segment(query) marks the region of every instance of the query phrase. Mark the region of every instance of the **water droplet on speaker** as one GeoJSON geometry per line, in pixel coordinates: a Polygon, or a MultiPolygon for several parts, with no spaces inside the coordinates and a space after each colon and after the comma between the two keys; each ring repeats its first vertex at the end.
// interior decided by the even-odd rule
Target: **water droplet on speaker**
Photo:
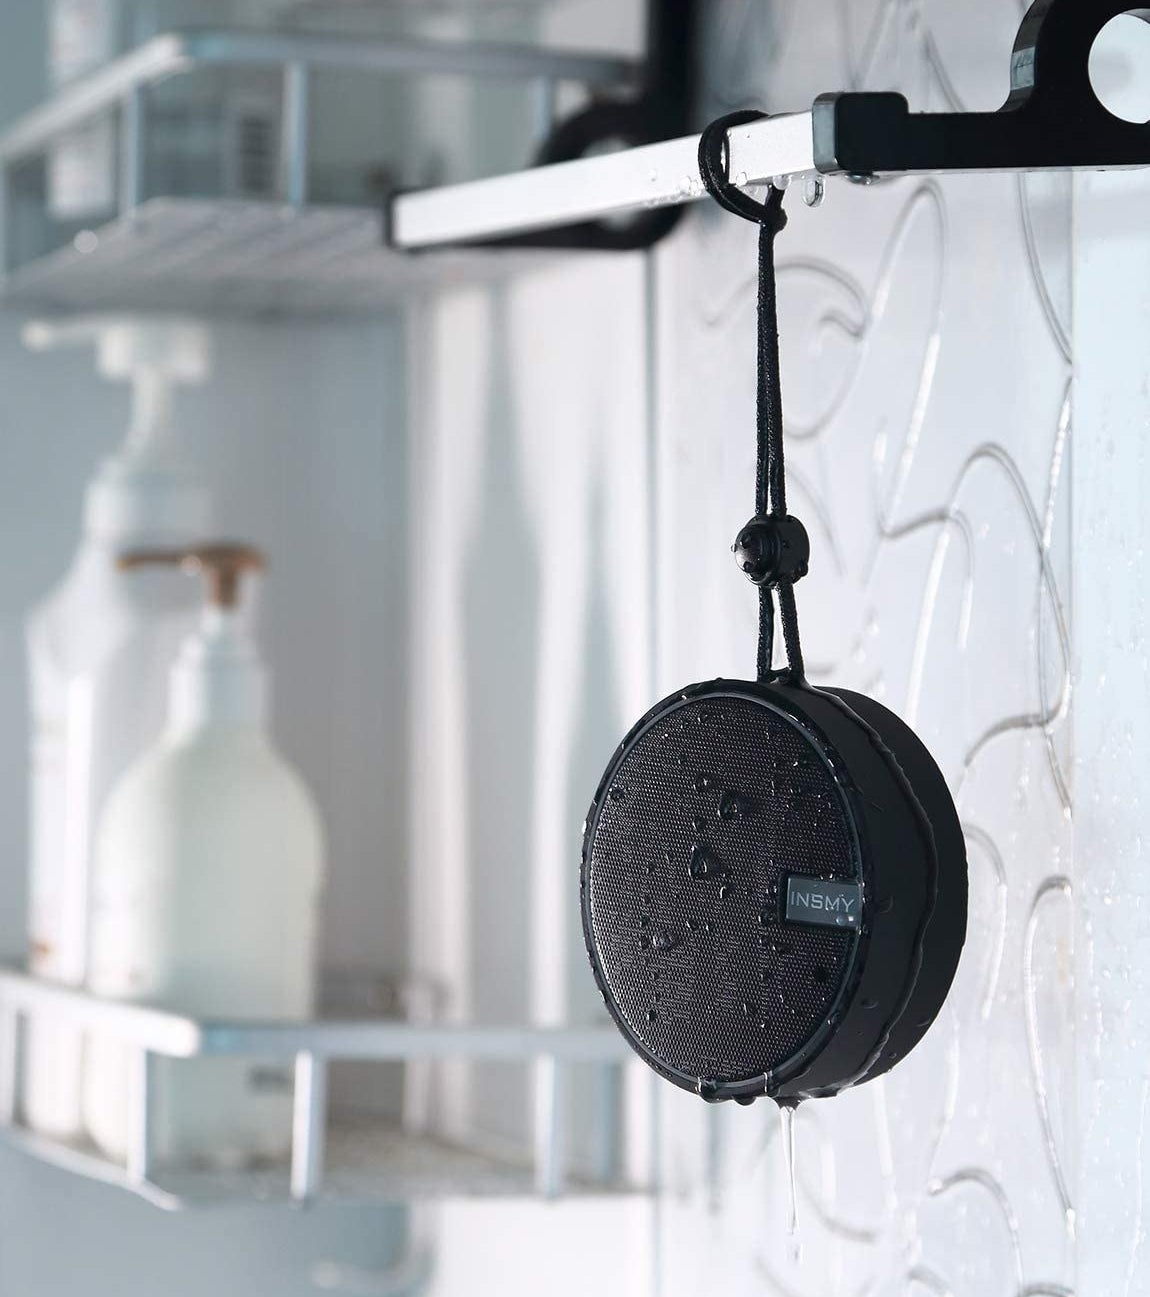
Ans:
{"type": "Polygon", "coordinates": [[[697,931],[699,927],[699,922],[695,919],[692,918],[687,920],[687,926],[690,931],[697,931]]]}
{"type": "Polygon", "coordinates": [[[659,952],[669,952],[682,944],[682,937],[677,933],[665,930],[655,934],[653,941],[653,948],[659,952]]]}
{"type": "Polygon", "coordinates": [[[714,930],[712,923],[708,921],[703,923],[703,931],[708,934],[712,934],[714,930]]]}
{"type": "Polygon", "coordinates": [[[722,820],[729,822],[739,819],[743,812],[743,804],[738,794],[727,791],[722,794],[719,806],[719,815],[722,820]]]}
{"type": "Polygon", "coordinates": [[[707,1102],[715,1102],[718,1090],[718,1082],[712,1079],[703,1077],[698,1077],[696,1084],[696,1093],[707,1102]]]}
{"type": "Polygon", "coordinates": [[[656,1009],[653,1007],[647,1011],[647,1019],[649,1023],[653,1023],[657,1020],[658,1014],[656,1009]]]}
{"type": "Polygon", "coordinates": [[[693,878],[716,877],[726,877],[730,872],[727,866],[713,854],[711,850],[703,843],[696,843],[692,845],[689,867],[690,874],[693,878]]]}
{"type": "Polygon", "coordinates": [[[625,796],[625,790],[620,786],[613,786],[609,792],[609,797],[612,802],[617,803],[623,800],[625,796]]]}
{"type": "Polygon", "coordinates": [[[729,885],[725,884],[720,886],[718,895],[720,900],[725,900],[730,890],[729,885]]]}
{"type": "Polygon", "coordinates": [[[757,1013],[757,1006],[751,1002],[747,1001],[744,1001],[741,1006],[744,1017],[751,1017],[757,1013]]]}
{"type": "Polygon", "coordinates": [[[692,821],[693,830],[697,833],[704,832],[707,826],[707,821],[705,817],[701,815],[696,815],[692,821]]]}
{"type": "Polygon", "coordinates": [[[708,776],[702,772],[696,775],[694,782],[695,790],[700,793],[705,792],[710,784],[710,780],[708,776]]]}

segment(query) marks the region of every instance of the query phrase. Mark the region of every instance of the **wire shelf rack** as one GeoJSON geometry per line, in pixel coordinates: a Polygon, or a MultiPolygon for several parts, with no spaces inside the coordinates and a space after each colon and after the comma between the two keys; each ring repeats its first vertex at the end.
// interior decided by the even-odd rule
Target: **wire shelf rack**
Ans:
{"type": "Polygon", "coordinates": [[[165,1210],[240,1201],[307,1203],[319,1200],[369,1200],[408,1201],[439,1197],[548,1198],[642,1192],[644,1186],[627,1178],[620,1165],[623,1070],[631,1054],[614,1028],[448,1025],[366,1019],[271,1023],[206,1021],[145,1006],[105,1000],[39,980],[17,969],[0,971],[0,1141],[61,1169],[131,1191],[165,1210]],[[293,1075],[291,1151],[286,1161],[239,1168],[164,1164],[155,1156],[156,1059],[245,1058],[289,1064],[293,1075]],[[400,1118],[340,1112],[329,1104],[329,1073],[339,1062],[424,1062],[451,1059],[528,1065],[535,1079],[533,1140],[530,1148],[493,1147],[490,1142],[450,1139],[410,1127],[400,1118]],[[107,1159],[87,1139],[59,1140],[33,1131],[22,1121],[22,1047],[30,1021],[51,1023],[122,1044],[132,1051],[135,1084],[130,1095],[130,1144],[124,1164],[107,1159]],[[572,1067],[589,1066],[600,1080],[601,1120],[595,1155],[574,1167],[568,1159],[565,1096],[572,1067]]]}
{"type": "Polygon", "coordinates": [[[493,281],[552,261],[554,252],[519,250],[494,256],[477,251],[448,251],[429,257],[409,256],[384,247],[380,212],[369,208],[293,207],[253,201],[155,198],[97,229],[84,231],[71,242],[8,273],[1,299],[12,307],[43,312],[150,310],[237,315],[331,316],[370,312],[447,283],[493,281]]]}
{"type": "MultiPolygon", "coordinates": [[[[348,203],[315,192],[323,161],[315,136],[315,90],[318,76],[452,77],[521,87],[530,106],[526,134],[541,142],[553,127],[561,90],[583,97],[628,94],[636,84],[640,65],[612,55],[533,46],[233,31],[188,31],[159,36],[77,83],[15,123],[0,139],[0,301],[33,309],[183,309],[231,312],[332,313],[372,309],[444,280],[499,275],[539,261],[540,253],[497,258],[462,254],[420,261],[385,248],[385,212],[391,190],[403,175],[386,168],[377,177],[363,161],[356,172],[371,201],[348,203]],[[153,132],[159,129],[156,95],[191,77],[250,73],[276,85],[272,159],[267,193],[220,193],[186,166],[177,178],[155,175],[153,132]],[[51,157],[71,139],[100,121],[115,132],[114,192],[97,218],[69,218],[52,209],[51,157]]],[[[384,161],[385,141],[371,165],[384,161]]]]}

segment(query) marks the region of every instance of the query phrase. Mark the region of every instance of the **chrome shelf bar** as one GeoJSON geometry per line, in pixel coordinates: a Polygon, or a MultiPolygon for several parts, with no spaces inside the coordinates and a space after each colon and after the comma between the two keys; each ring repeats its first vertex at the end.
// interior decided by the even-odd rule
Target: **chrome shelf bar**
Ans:
{"type": "Polygon", "coordinates": [[[15,1125],[0,1126],[0,1143],[53,1168],[89,1181],[128,1191],[156,1207],[170,1212],[187,1206],[186,1200],[149,1181],[133,1180],[127,1169],[103,1158],[89,1148],[75,1146],[42,1136],[15,1125]]]}
{"type": "Polygon", "coordinates": [[[8,1033],[15,1031],[15,1019],[41,1013],[50,1014],[56,1022],[79,1028],[98,1028],[119,1041],[169,1057],[192,1057],[201,1052],[202,1033],[199,1024],[190,1018],[142,1006],[96,999],[80,991],[42,981],[18,970],[0,969],[0,1012],[8,1026],[8,1033]]]}
{"type": "MultiPolygon", "coordinates": [[[[699,136],[691,136],[576,161],[535,168],[509,175],[402,195],[392,205],[392,242],[398,248],[414,250],[514,235],[604,218],[631,211],[693,201],[705,195],[698,167],[699,136]]],[[[813,116],[810,112],[776,116],[729,131],[729,173],[743,189],[778,178],[792,179],[815,171],[813,116]]]]}
{"type": "Polygon", "coordinates": [[[291,1174],[291,1196],[298,1201],[308,1201],[316,1195],[322,1181],[324,1160],[324,1136],[326,1124],[328,1084],[326,1060],[309,1050],[300,1052],[296,1057],[294,1076],[294,1095],[291,1174]]]}
{"type": "Polygon", "coordinates": [[[393,1021],[361,1020],[322,1020],[310,1022],[216,1022],[128,1003],[104,999],[40,980],[19,970],[4,969],[0,971],[0,1013],[27,1015],[44,1011],[68,1025],[92,1031],[165,1057],[235,1056],[290,1060],[305,1052],[323,1060],[344,1059],[378,1061],[465,1056],[504,1061],[530,1060],[544,1055],[572,1062],[617,1061],[632,1057],[621,1035],[611,1027],[541,1027],[506,1025],[425,1025],[393,1021]]]}

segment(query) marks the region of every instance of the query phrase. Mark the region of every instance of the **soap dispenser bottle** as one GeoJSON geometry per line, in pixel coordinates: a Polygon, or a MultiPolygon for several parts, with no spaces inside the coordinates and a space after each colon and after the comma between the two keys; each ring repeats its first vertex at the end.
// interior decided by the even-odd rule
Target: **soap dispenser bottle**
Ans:
{"type": "MultiPolygon", "coordinates": [[[[96,845],[89,989],[102,997],[139,1002],[210,1019],[301,1020],[312,1014],[318,901],[322,872],[322,831],[316,807],[301,779],[276,751],[266,734],[266,677],[237,607],[242,576],[263,566],[259,552],[244,545],[222,544],[179,550],[137,551],[121,557],[127,571],[173,564],[204,575],[208,600],[202,623],[181,648],[172,671],[167,728],[157,746],[131,767],[109,798],[96,845]]],[[[286,1155],[290,1145],[291,1097],[289,1079],[259,1060],[212,1058],[155,1061],[154,1152],[161,1162],[232,1167],[286,1155]]],[[[85,1055],[84,1118],[89,1134],[107,1155],[123,1161],[129,1144],[132,1057],[128,1047],[92,1035],[85,1055]]]]}
{"type": "MultiPolygon", "coordinates": [[[[79,546],[64,580],[29,617],[27,629],[31,733],[30,765],[29,968],[37,976],[69,986],[79,987],[86,977],[90,846],[94,822],[109,788],[162,727],[168,667],[193,612],[185,590],[168,575],[128,584],[115,568],[119,552],[144,545],[183,546],[208,535],[212,513],[207,490],[178,452],[171,415],[174,386],[203,382],[209,369],[208,337],[200,325],[176,319],[93,318],[29,324],[24,341],[33,350],[94,343],[103,377],[133,384],[132,420],[123,446],[102,462],[86,493],[79,546]]],[[[22,1091],[23,1118],[34,1129],[59,1139],[80,1133],[81,1035],[40,1013],[27,1023],[22,1091]]]]}

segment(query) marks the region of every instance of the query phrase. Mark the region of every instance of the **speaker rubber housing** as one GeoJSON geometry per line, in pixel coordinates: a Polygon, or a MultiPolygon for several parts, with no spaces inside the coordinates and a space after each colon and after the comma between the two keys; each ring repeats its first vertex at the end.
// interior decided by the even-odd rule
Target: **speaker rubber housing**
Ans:
{"type": "Polygon", "coordinates": [[[607,1007],[630,1044],[661,1076],[710,1100],[772,1098],[784,1102],[834,1093],[884,1073],[917,1044],[939,1012],[951,985],[966,933],[967,883],[964,838],[945,781],[923,744],[900,718],[873,700],[845,690],[718,680],[684,689],[658,704],[635,726],[614,755],[593,801],[585,827],[581,879],[583,927],[592,968],[607,1007]]]}

